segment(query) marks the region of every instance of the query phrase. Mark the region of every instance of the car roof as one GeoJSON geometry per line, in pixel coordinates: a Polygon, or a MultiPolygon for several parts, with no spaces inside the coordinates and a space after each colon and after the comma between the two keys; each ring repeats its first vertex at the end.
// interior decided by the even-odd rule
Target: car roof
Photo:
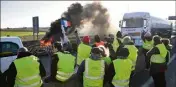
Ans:
{"type": "Polygon", "coordinates": [[[0,37],[0,42],[12,42],[18,44],[20,48],[24,46],[23,45],[22,42],[20,38],[15,36],[2,36],[4,37],[0,37]]]}

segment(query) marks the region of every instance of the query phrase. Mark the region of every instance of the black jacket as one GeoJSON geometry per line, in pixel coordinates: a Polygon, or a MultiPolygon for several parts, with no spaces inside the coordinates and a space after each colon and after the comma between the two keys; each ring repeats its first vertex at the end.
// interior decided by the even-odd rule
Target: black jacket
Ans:
{"type": "MultiPolygon", "coordinates": [[[[9,67],[9,69],[5,72],[7,77],[7,82],[9,86],[10,87],[14,87],[15,83],[15,79],[16,79],[17,72],[14,62],[12,62],[12,63],[9,67]]],[[[28,52],[22,52],[18,54],[17,59],[17,60],[22,58],[25,57],[33,55],[32,54],[28,52]]],[[[45,74],[45,70],[40,60],[38,61],[40,64],[39,68],[40,67],[39,69],[40,71],[40,76],[43,77],[44,77],[46,73],[45,74]]]]}
{"type": "MultiPolygon", "coordinates": [[[[82,87],[83,87],[83,74],[85,70],[85,59],[81,64],[78,69],[77,74],[79,80],[82,85],[82,87]]],[[[103,81],[104,85],[108,82],[107,79],[108,75],[107,77],[108,67],[108,66],[105,61],[105,69],[104,82],[103,81]]]]}
{"type": "MultiPolygon", "coordinates": [[[[167,64],[169,60],[169,56],[167,52],[166,58],[166,62],[164,63],[151,63],[150,69],[150,73],[151,75],[155,74],[159,72],[164,72],[167,68],[167,64]]],[[[150,58],[151,58],[152,55],[156,54],[160,54],[160,52],[158,48],[156,47],[152,48],[148,53],[147,51],[147,57],[150,58]]],[[[150,60],[150,59],[149,58],[149,60],[150,60]]]]}
{"type": "MultiPolygon", "coordinates": [[[[51,76],[45,80],[47,81],[45,82],[53,81],[60,82],[62,81],[59,81],[55,78],[57,73],[58,65],[57,65],[59,61],[59,56],[58,58],[57,54],[55,54],[51,57],[54,57],[52,58],[51,69],[51,76]]],[[[74,68],[75,66],[76,68],[76,63],[75,64],[74,68]]],[[[66,53],[65,51],[64,53],[66,53]]],[[[75,60],[76,61],[76,57],[75,60]]],[[[70,54],[70,53],[69,52],[69,54],[70,54]]],[[[70,79],[71,79],[71,78],[70,77],[70,79]]]]}

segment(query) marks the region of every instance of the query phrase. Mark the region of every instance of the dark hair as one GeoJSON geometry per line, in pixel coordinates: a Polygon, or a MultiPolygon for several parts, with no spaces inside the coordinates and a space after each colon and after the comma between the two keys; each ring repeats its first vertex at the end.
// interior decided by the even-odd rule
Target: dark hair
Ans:
{"type": "Polygon", "coordinates": [[[161,37],[157,35],[156,34],[153,38],[154,44],[156,45],[161,43],[161,37]]]}
{"type": "Polygon", "coordinates": [[[118,31],[116,35],[118,39],[119,38],[122,38],[122,35],[120,31],[118,31]]]}
{"type": "Polygon", "coordinates": [[[94,40],[95,38],[95,42],[100,42],[101,41],[99,35],[95,35],[94,40]]]}
{"type": "Polygon", "coordinates": [[[97,47],[93,47],[91,50],[91,53],[97,54],[101,54],[102,52],[102,50],[101,49],[97,47]]]}

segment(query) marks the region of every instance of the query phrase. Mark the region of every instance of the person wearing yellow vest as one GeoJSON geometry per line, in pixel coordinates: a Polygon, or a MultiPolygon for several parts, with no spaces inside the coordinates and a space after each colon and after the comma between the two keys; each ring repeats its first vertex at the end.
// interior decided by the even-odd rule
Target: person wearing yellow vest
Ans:
{"type": "Polygon", "coordinates": [[[168,54],[167,48],[165,46],[161,41],[161,37],[157,36],[154,36],[153,39],[154,43],[154,47],[148,52],[147,53],[147,57],[151,58],[150,59],[151,66],[150,67],[150,74],[152,77],[153,78],[155,87],[166,87],[165,72],[167,70],[168,54]]]}
{"type": "Polygon", "coordinates": [[[129,86],[131,86],[131,81],[134,74],[135,69],[136,65],[137,58],[138,54],[138,50],[135,46],[131,38],[132,37],[126,36],[123,38],[123,42],[124,48],[127,48],[129,52],[129,54],[127,58],[131,60],[133,64],[132,72],[130,76],[130,81],[129,86]]]}
{"type": "Polygon", "coordinates": [[[100,48],[96,47],[94,47],[93,49],[92,47],[91,53],[91,57],[86,59],[86,60],[83,61],[78,69],[77,76],[78,74],[78,78],[82,86],[80,87],[104,87],[105,83],[107,82],[106,77],[106,73],[108,72],[107,70],[108,68],[106,63],[103,59],[102,61],[101,55],[102,51],[100,48]]]}
{"type": "Polygon", "coordinates": [[[132,67],[133,65],[131,60],[129,59],[128,58],[129,52],[127,48],[121,48],[120,50],[119,48],[117,59],[113,60],[113,61],[109,66],[107,77],[109,78],[107,78],[109,85],[110,83],[110,87],[129,87],[130,75],[131,75],[132,67]]]}
{"type": "Polygon", "coordinates": [[[113,36],[115,35],[111,34],[109,36],[112,40],[111,39],[112,43],[114,52],[117,52],[119,48],[120,46],[121,48],[122,42],[122,35],[120,31],[118,31],[115,37],[113,36]]]}
{"type": "Polygon", "coordinates": [[[142,51],[145,57],[146,69],[148,70],[150,66],[149,58],[146,56],[146,54],[149,50],[153,48],[153,43],[152,36],[150,32],[145,33],[143,32],[141,36],[142,40],[143,40],[142,51]]]}
{"type": "Polygon", "coordinates": [[[42,64],[41,65],[41,61],[39,61],[37,57],[28,52],[27,48],[23,47],[25,48],[20,48],[18,51],[17,59],[12,63],[7,71],[8,73],[7,77],[7,81],[9,86],[7,87],[43,87],[43,85],[42,78],[46,75],[45,70],[42,64]]]}
{"type": "MultiPolygon", "coordinates": [[[[76,60],[75,56],[73,56],[70,52],[64,51],[63,46],[62,48],[61,42],[56,42],[54,45],[54,46],[57,50],[57,51],[53,56],[52,62],[51,65],[51,76],[46,79],[45,81],[48,83],[48,82],[52,82],[52,81],[55,83],[51,83],[57,87],[58,85],[58,87],[62,87],[68,85],[69,85],[69,83],[73,81],[74,74],[75,72],[76,60]]],[[[73,83],[72,86],[72,87],[76,87],[73,83]]]]}
{"type": "Polygon", "coordinates": [[[90,42],[90,37],[88,36],[84,36],[82,40],[82,42],[80,39],[76,30],[75,33],[77,40],[78,47],[77,52],[77,62],[76,60],[78,67],[82,62],[82,61],[88,58],[89,58],[91,50],[91,48],[93,47],[89,46],[90,42]]]}

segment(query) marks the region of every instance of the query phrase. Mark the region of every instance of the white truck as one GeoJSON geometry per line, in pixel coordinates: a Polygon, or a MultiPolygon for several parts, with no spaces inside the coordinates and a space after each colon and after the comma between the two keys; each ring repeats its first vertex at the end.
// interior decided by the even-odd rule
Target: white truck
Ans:
{"type": "Polygon", "coordinates": [[[14,37],[9,36],[5,37],[0,37],[0,71],[3,73],[8,69],[10,65],[17,57],[17,51],[18,49],[23,47],[23,45],[21,39],[18,37],[14,37]]]}
{"type": "Polygon", "coordinates": [[[131,13],[125,13],[123,17],[123,20],[119,21],[119,26],[121,29],[122,35],[127,35],[131,36],[131,37],[133,40],[136,46],[142,46],[143,42],[141,38],[142,33],[145,32],[145,33],[147,32],[151,32],[152,35],[158,34],[162,37],[165,38],[169,38],[171,37],[172,29],[172,25],[169,21],[165,20],[155,17],[151,16],[150,13],[146,12],[133,12],[131,13]]]}

